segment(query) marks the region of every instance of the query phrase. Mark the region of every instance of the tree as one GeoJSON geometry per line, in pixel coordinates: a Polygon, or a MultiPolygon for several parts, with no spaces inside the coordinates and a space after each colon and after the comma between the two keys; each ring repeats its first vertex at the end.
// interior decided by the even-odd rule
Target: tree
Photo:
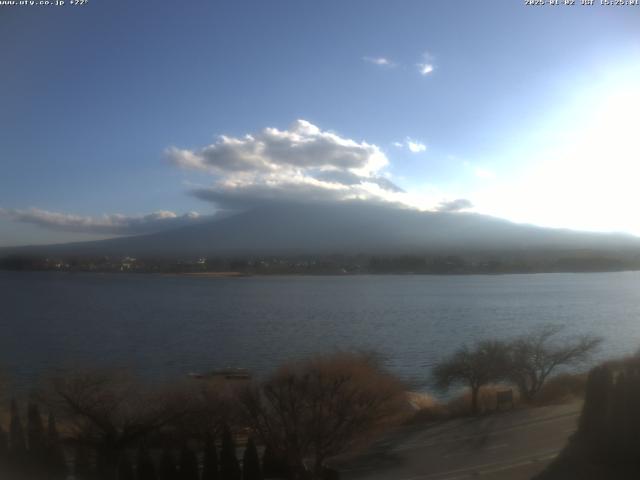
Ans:
{"type": "Polygon", "coordinates": [[[220,476],[222,480],[241,480],[241,470],[236,455],[236,448],[231,431],[227,425],[225,425],[222,434],[222,442],[220,458],[220,476]]]}
{"type": "Polygon", "coordinates": [[[76,445],[74,456],[74,475],[77,480],[90,480],[93,476],[94,471],[91,460],[90,455],[89,449],[85,446],[81,445],[76,445]]]}
{"type": "Polygon", "coordinates": [[[289,477],[286,459],[284,459],[282,455],[277,454],[268,444],[264,450],[262,460],[262,472],[264,478],[287,478],[289,477]]]}
{"type": "Polygon", "coordinates": [[[126,453],[121,456],[118,468],[117,480],[135,480],[135,477],[133,467],[128,455],[126,453]]]}
{"type": "Polygon", "coordinates": [[[9,465],[9,453],[8,436],[0,424],[0,478],[4,478],[6,476],[9,465]]]}
{"type": "Polygon", "coordinates": [[[631,424],[632,410],[636,410],[637,404],[630,403],[630,379],[626,372],[623,371],[618,374],[614,385],[610,395],[607,429],[607,437],[608,455],[613,461],[624,462],[635,457],[631,452],[631,446],[638,448],[632,440],[636,426],[631,424]]]}
{"type": "Polygon", "coordinates": [[[262,384],[246,388],[241,394],[240,399],[250,426],[264,444],[278,455],[286,459],[291,475],[299,476],[306,471],[305,463],[310,462],[312,478],[321,478],[324,463],[328,458],[345,452],[382,423],[397,415],[403,398],[403,389],[399,382],[385,371],[374,357],[359,353],[340,353],[332,355],[319,356],[306,361],[284,366],[262,384]]]}
{"type": "Polygon", "coordinates": [[[137,476],[138,480],[157,480],[156,470],[151,457],[148,451],[142,444],[139,448],[137,458],[137,470],[138,474],[137,476]]]}
{"type": "Polygon", "coordinates": [[[554,479],[635,479],[640,478],[640,398],[640,355],[609,361],[592,369],[589,373],[586,386],[584,403],[577,431],[572,435],[568,444],[555,461],[536,479],[554,479]]]}
{"type": "Polygon", "coordinates": [[[25,461],[27,451],[23,426],[17,403],[14,398],[11,402],[11,414],[9,438],[9,444],[11,460],[14,465],[23,465],[25,461]]]}
{"type": "Polygon", "coordinates": [[[340,474],[338,470],[329,467],[325,467],[323,471],[323,480],[340,480],[340,474]]]}
{"type": "Polygon", "coordinates": [[[70,437],[76,442],[87,446],[96,451],[98,468],[100,476],[111,477],[115,475],[122,452],[141,441],[146,437],[184,415],[189,407],[188,403],[168,393],[146,389],[129,376],[108,371],[98,370],[78,373],[65,377],[56,379],[53,384],[52,401],[63,416],[66,424],[70,427],[70,437]]]}
{"type": "Polygon", "coordinates": [[[46,461],[47,459],[47,449],[45,431],[38,405],[30,402],[27,408],[27,442],[31,469],[35,471],[43,471],[47,469],[46,461]]]}
{"type": "Polygon", "coordinates": [[[47,469],[50,474],[49,479],[59,479],[61,480],[66,478],[67,470],[66,462],[61,445],[55,417],[53,413],[49,411],[47,426],[46,453],[46,459],[47,469]]]}
{"type": "Polygon", "coordinates": [[[479,413],[478,398],[481,387],[491,382],[498,381],[506,375],[505,368],[508,357],[508,347],[501,341],[482,341],[477,343],[473,349],[463,346],[451,356],[435,366],[432,374],[436,385],[439,389],[448,390],[452,385],[461,384],[468,386],[471,391],[471,410],[473,414],[479,413]]]}
{"type": "Polygon", "coordinates": [[[195,453],[188,445],[184,445],[181,450],[180,459],[179,480],[199,480],[198,460],[195,453]]]}
{"type": "Polygon", "coordinates": [[[219,480],[219,465],[217,452],[215,442],[211,435],[206,435],[203,463],[202,480],[219,480]]]}
{"type": "Polygon", "coordinates": [[[243,457],[242,476],[242,480],[262,480],[262,475],[260,467],[260,462],[257,450],[254,442],[252,438],[249,438],[246,445],[243,457]]]}
{"type": "Polygon", "coordinates": [[[559,367],[564,366],[573,366],[581,363],[588,359],[601,343],[603,339],[590,335],[586,335],[555,340],[563,327],[552,325],[545,325],[526,335],[511,341],[509,346],[508,371],[508,377],[518,388],[521,398],[528,402],[532,401],[540,390],[551,373],[559,367]]]}
{"type": "Polygon", "coordinates": [[[191,382],[180,387],[180,392],[184,400],[184,405],[188,404],[189,408],[179,420],[171,425],[177,435],[183,438],[206,439],[211,435],[215,436],[220,433],[225,425],[234,425],[240,422],[236,390],[241,387],[235,382],[230,382],[223,378],[215,378],[202,382],[191,382]]]}
{"type": "Polygon", "coordinates": [[[640,357],[632,357],[621,361],[608,362],[592,369],[589,374],[585,391],[585,399],[577,433],[575,437],[576,441],[586,447],[586,454],[595,461],[621,465],[636,463],[640,452],[640,390],[640,357]]]}
{"type": "Polygon", "coordinates": [[[179,478],[177,466],[173,454],[169,448],[165,448],[162,453],[160,460],[159,479],[162,480],[178,480],[179,478]]]}

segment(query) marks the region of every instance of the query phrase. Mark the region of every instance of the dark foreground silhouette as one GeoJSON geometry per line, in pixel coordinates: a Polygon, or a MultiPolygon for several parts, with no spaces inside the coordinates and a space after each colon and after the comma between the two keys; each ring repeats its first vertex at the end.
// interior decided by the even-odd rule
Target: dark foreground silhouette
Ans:
{"type": "Polygon", "coordinates": [[[624,360],[608,362],[591,370],[587,382],[584,405],[577,432],[572,436],[567,446],[556,460],[541,474],[534,480],[605,480],[610,479],[623,480],[640,478],[640,353],[633,357],[624,360]]]}
{"type": "Polygon", "coordinates": [[[0,417],[0,480],[64,480],[72,473],[74,480],[260,480],[264,478],[295,480],[335,480],[338,473],[327,466],[328,459],[350,450],[368,435],[404,413],[405,400],[401,382],[386,372],[374,355],[363,353],[336,352],[286,364],[263,381],[191,380],[169,385],[148,385],[123,372],[103,371],[72,372],[52,380],[50,388],[35,395],[23,418],[19,402],[12,401],[8,422],[0,417]],[[46,426],[38,405],[45,407],[49,415],[46,426]]]}

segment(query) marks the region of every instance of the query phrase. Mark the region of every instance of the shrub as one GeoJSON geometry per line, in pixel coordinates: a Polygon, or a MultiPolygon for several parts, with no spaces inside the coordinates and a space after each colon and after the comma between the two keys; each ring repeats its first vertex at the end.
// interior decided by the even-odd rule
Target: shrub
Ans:
{"type": "Polygon", "coordinates": [[[285,365],[262,384],[245,389],[240,398],[250,425],[266,446],[272,449],[277,455],[287,459],[291,471],[305,471],[304,460],[309,459],[312,465],[313,478],[321,478],[325,460],[346,451],[390,419],[399,415],[406,403],[402,385],[392,376],[386,372],[375,358],[367,354],[345,352],[312,358],[306,361],[285,365]]]}
{"type": "Polygon", "coordinates": [[[573,401],[584,396],[587,380],[587,374],[583,373],[576,374],[564,373],[551,378],[543,385],[534,400],[534,405],[547,405],[565,403],[573,401]]]}

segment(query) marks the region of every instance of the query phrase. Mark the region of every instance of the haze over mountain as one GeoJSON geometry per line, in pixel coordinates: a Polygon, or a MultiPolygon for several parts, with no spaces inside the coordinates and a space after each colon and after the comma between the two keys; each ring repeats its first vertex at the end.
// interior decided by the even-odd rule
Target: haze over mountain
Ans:
{"type": "Polygon", "coordinates": [[[25,253],[55,255],[114,255],[188,257],[197,256],[332,254],[388,254],[475,251],[527,251],[581,249],[608,251],[640,248],[640,239],[631,235],[589,233],[522,225],[480,214],[460,212],[427,212],[385,205],[347,202],[338,204],[273,204],[252,209],[232,215],[216,217],[198,224],[181,227],[157,233],[89,242],[1,249],[0,254],[25,253]]]}

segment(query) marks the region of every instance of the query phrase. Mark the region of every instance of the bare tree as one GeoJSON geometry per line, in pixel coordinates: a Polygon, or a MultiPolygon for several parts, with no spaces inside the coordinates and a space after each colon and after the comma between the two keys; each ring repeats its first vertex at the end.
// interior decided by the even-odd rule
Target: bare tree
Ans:
{"type": "Polygon", "coordinates": [[[73,374],[54,380],[51,403],[70,430],[70,437],[79,444],[90,447],[97,453],[97,466],[103,475],[112,475],[116,468],[123,450],[183,415],[189,408],[184,399],[165,392],[160,392],[147,389],[130,377],[110,371],[92,371],[73,374]]]}
{"type": "Polygon", "coordinates": [[[481,387],[491,382],[502,379],[506,374],[505,367],[508,356],[508,346],[502,341],[480,341],[472,348],[464,346],[458,350],[451,356],[435,366],[432,373],[434,382],[439,389],[448,390],[452,385],[460,384],[468,386],[471,392],[471,410],[474,414],[478,413],[478,398],[481,387]]]}
{"type": "Polygon", "coordinates": [[[188,411],[165,429],[173,438],[184,441],[189,438],[194,438],[203,442],[210,436],[216,437],[222,432],[224,425],[237,425],[240,420],[241,410],[237,403],[237,391],[245,385],[244,381],[220,379],[209,379],[205,380],[190,380],[176,387],[184,397],[189,406],[188,411]]]}
{"type": "Polygon", "coordinates": [[[526,335],[511,341],[509,345],[508,378],[518,387],[521,397],[526,401],[532,401],[540,390],[551,373],[560,366],[573,366],[588,360],[601,343],[602,338],[591,335],[585,335],[573,337],[558,338],[558,334],[563,330],[563,326],[551,325],[544,325],[526,335]]]}
{"type": "Polygon", "coordinates": [[[312,478],[320,478],[327,459],[348,450],[355,443],[386,419],[398,413],[403,396],[401,384],[366,355],[354,353],[341,353],[328,356],[320,356],[304,362],[286,365],[262,384],[246,388],[240,396],[249,424],[266,445],[287,460],[293,475],[300,475],[309,461],[312,478]]]}

